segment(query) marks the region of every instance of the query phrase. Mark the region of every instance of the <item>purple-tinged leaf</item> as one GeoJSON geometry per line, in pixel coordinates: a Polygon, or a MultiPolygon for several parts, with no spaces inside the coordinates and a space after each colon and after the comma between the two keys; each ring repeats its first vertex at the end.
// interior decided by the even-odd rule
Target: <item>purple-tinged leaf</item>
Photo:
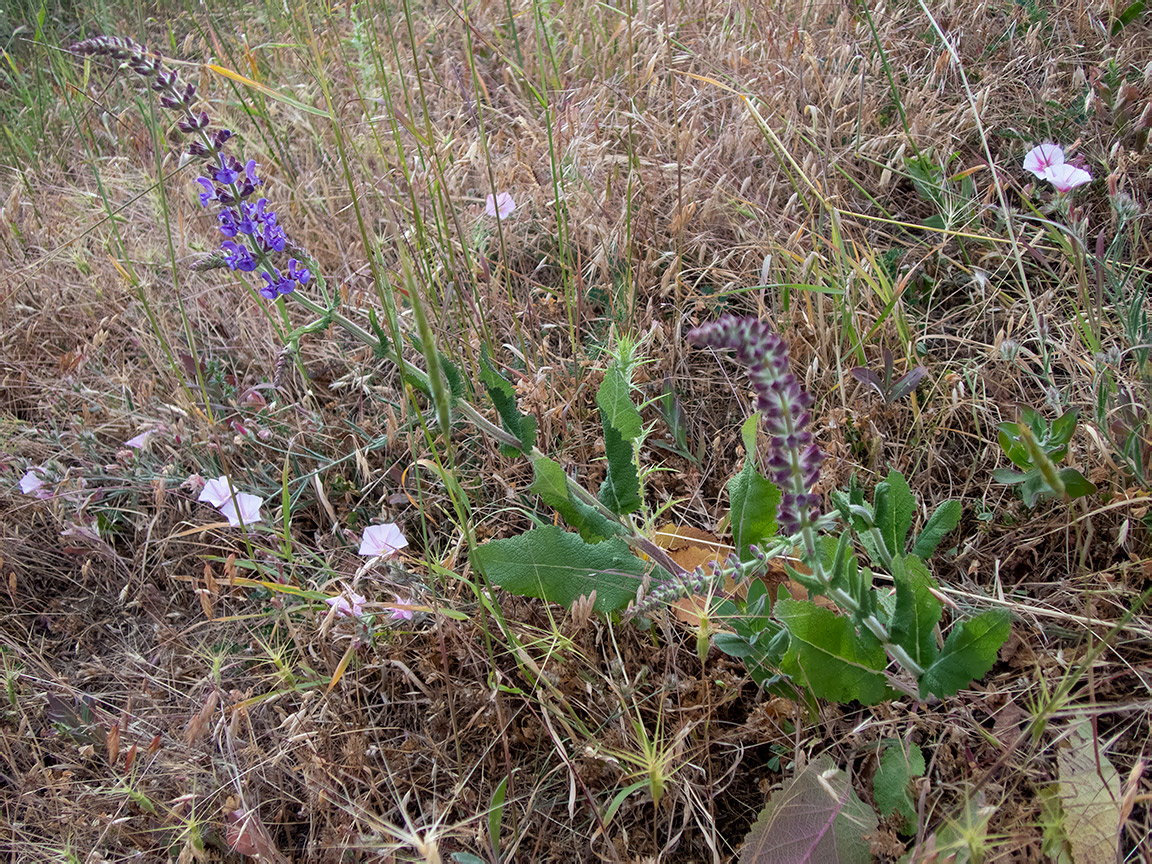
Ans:
{"type": "Polygon", "coordinates": [[[893,386],[891,391],[887,397],[887,402],[894,402],[912,393],[927,374],[927,369],[921,366],[917,366],[905,375],[893,386]]]}
{"type": "Polygon", "coordinates": [[[739,859],[740,864],[801,864],[807,862],[836,862],[843,864],[869,864],[873,859],[868,838],[877,831],[877,816],[854,792],[845,773],[835,767],[826,755],[814,760],[772,796],[745,839],[745,844],[739,859]]]}
{"type": "Polygon", "coordinates": [[[854,367],[850,370],[850,374],[862,383],[875,389],[880,396],[885,396],[883,382],[879,375],[866,367],[854,367]]]}

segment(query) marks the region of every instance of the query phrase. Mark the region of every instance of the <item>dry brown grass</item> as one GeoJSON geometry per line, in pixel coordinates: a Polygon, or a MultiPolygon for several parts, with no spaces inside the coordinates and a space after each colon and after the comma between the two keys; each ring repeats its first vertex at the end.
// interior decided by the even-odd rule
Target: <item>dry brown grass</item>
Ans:
{"type": "MultiPolygon", "coordinates": [[[[959,497],[966,517],[936,575],[961,607],[1006,604],[1018,617],[996,668],[957,698],[933,705],[821,706],[817,712],[758,692],[739,663],[713,649],[702,666],[692,630],[661,620],[650,633],[501,594],[502,624],[478,598],[451,497],[419,460],[431,457],[394,373],[336,328],[306,337],[279,393],[266,389],[282,355],[277,321],[227,273],[186,269],[216,238],[183,173],[156,187],[157,170],[174,171],[175,140],[158,143],[130,97],[140,86],[101,67],[79,85],[80,63],[53,53],[75,30],[11,49],[21,76],[55,68],[34,161],[9,147],[0,214],[0,568],[4,581],[0,649],[8,694],[0,710],[0,846],[12,861],[239,860],[234,810],[254,811],[263,830],[240,831],[253,850],[295,861],[448,861],[457,850],[489,857],[488,812],[496,785],[508,778],[501,847],[508,861],[730,861],[773,785],[798,757],[830,750],[867,798],[881,738],[914,740],[930,755],[920,835],[936,830],[975,789],[994,810],[982,850],[988,861],[1041,859],[1040,790],[1056,779],[1056,734],[1070,717],[1086,716],[1135,797],[1122,845],[1129,860],[1148,860],[1152,821],[1143,769],[1149,737],[1152,623],[1143,608],[1095,654],[1089,653],[1152,584],[1147,490],[1122,471],[1095,416],[1097,366],[1076,315],[1096,316],[1092,258],[1062,253],[1034,221],[1013,244],[995,213],[1001,199],[1023,214],[1023,152],[1049,134],[1074,134],[1097,179],[1107,175],[1144,207],[1152,200],[1152,154],[1134,148],[1131,124],[1094,94],[1083,119],[1068,119],[1109,62],[1137,81],[1136,118],[1152,96],[1147,16],[1108,36],[1110,3],[1067,3],[1030,18],[1031,4],[936,2],[931,14],[958,51],[958,67],[915,3],[871,10],[855,3],[647,4],[637,14],[573,3],[547,8],[518,0],[473,7],[409,3],[418,51],[400,17],[365,19],[260,9],[241,22],[174,9],[137,33],[135,12],[108,26],[164,45],[170,21],[183,60],[213,59],[316,107],[330,94],[338,125],[269,99],[250,118],[227,80],[191,66],[184,71],[267,169],[280,218],[360,320],[378,301],[368,260],[394,273],[399,243],[425,256],[442,348],[468,371],[485,342],[519,383],[522,407],[541,418],[541,445],[594,488],[603,472],[594,403],[597,365],[611,327],[649,336],[645,386],[652,396],[671,375],[703,457],[699,466],[661,449],[644,455],[675,470],[652,478],[652,506],[674,501],[672,519],[714,531],[725,513],[724,484],[739,464],[738,425],[749,409],[741,384],[683,341],[687,329],[726,308],[771,317],[791,339],[797,369],[819,402],[817,436],[830,457],[821,491],[899,468],[926,506],[959,497]],[[1029,510],[992,478],[996,424],[1045,399],[1033,313],[1045,315],[1054,383],[1083,420],[1070,458],[1104,494],[1029,510]],[[358,588],[379,605],[407,595],[427,610],[365,638],[317,602],[235,581],[249,576],[334,594],[360,570],[351,533],[379,516],[402,524],[413,544],[401,566],[364,572],[358,588]],[[288,537],[213,529],[182,481],[219,465],[260,495],[279,526],[281,476],[292,481],[288,537]],[[976,206],[947,233],[903,229],[940,212],[917,193],[904,162],[916,152],[972,176],[976,206]],[[846,373],[858,361],[854,335],[875,367],[883,346],[930,369],[915,400],[885,406],[846,373]],[[603,825],[612,796],[641,775],[642,733],[655,737],[668,788],[659,807],[638,791],[603,825]],[[517,213],[481,240],[474,226],[492,185],[516,195],[517,213]],[[16,484],[28,465],[49,465],[61,486],[51,501],[22,495],[16,484]],[[845,293],[794,290],[789,310],[760,277],[845,293]],[[123,449],[127,437],[163,426],[143,452],[123,449]],[[336,687],[325,691],[355,638],[362,638],[336,687]],[[566,186],[562,219],[553,202],[553,176],[566,186]],[[366,250],[353,202],[380,249],[366,250]],[[775,148],[754,120],[753,107],[779,138],[775,148]],[[348,150],[344,174],[333,129],[348,150]],[[1047,726],[1026,726],[1044,707],[1047,726]]],[[[531,470],[462,427],[454,444],[478,539],[529,528],[531,470]]],[[[1100,183],[1074,195],[1092,245],[1116,225],[1100,183]]],[[[1149,238],[1139,229],[1124,259],[1148,277],[1149,238]]],[[[887,823],[873,846],[885,861],[904,847],[887,823]]],[[[1124,343],[1105,302],[1103,348],[1124,343]]],[[[15,136],[36,127],[12,106],[15,136]]]]}

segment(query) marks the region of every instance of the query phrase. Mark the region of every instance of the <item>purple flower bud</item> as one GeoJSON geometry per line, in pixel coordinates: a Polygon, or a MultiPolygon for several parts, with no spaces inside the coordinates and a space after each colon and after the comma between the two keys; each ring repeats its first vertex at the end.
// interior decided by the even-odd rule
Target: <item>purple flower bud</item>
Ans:
{"type": "Polygon", "coordinates": [[[177,126],[182,132],[191,133],[206,128],[209,124],[209,118],[206,112],[202,112],[198,117],[183,118],[177,122],[177,126]]]}

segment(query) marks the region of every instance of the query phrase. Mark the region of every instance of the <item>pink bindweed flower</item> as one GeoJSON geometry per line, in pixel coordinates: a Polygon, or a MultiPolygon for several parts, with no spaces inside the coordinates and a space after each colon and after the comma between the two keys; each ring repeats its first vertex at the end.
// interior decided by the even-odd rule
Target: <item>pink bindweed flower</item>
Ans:
{"type": "Polygon", "coordinates": [[[380,556],[389,557],[395,556],[403,548],[408,547],[408,542],[396,524],[391,523],[366,527],[358,553],[363,556],[374,557],[380,556]]]}
{"type": "Polygon", "coordinates": [[[493,217],[499,216],[501,220],[505,219],[516,209],[516,205],[511,195],[506,192],[501,192],[496,195],[489,194],[486,199],[485,204],[485,211],[488,216],[493,217]]]}
{"type": "Polygon", "coordinates": [[[337,617],[347,617],[358,618],[363,616],[363,605],[368,602],[366,598],[349,589],[337,597],[326,598],[325,602],[331,607],[335,608],[337,617]]]}
{"type": "Polygon", "coordinates": [[[213,505],[228,520],[231,527],[237,527],[262,521],[261,506],[263,502],[260,497],[236,491],[234,501],[232,495],[233,487],[226,474],[205,483],[197,500],[213,505]]]}
{"type": "MultiPolygon", "coordinates": [[[[412,609],[392,606],[388,606],[387,609],[391,611],[391,620],[412,620],[414,614],[412,609]]],[[[396,602],[402,606],[406,607],[411,605],[411,601],[398,595],[394,595],[396,602]]]]}
{"type": "Polygon", "coordinates": [[[237,492],[234,501],[230,498],[222,504],[217,507],[218,511],[227,518],[231,527],[254,524],[263,520],[261,512],[262,500],[259,496],[237,492]]]}
{"type": "Polygon", "coordinates": [[[1046,142],[1033,148],[1025,157],[1023,167],[1040,179],[1048,179],[1047,172],[1052,166],[1064,164],[1064,154],[1061,147],[1051,142],[1046,142]]]}
{"type": "Polygon", "coordinates": [[[205,482],[203,488],[198,497],[198,501],[208,503],[215,507],[219,507],[231,498],[231,484],[227,475],[223,475],[212,480],[205,482]]]}
{"type": "Polygon", "coordinates": [[[1072,189],[1091,181],[1091,174],[1085,170],[1065,161],[1064,150],[1059,146],[1049,141],[1035,147],[1025,156],[1023,167],[1040,179],[1047,180],[1061,193],[1067,193],[1072,189]]]}
{"type": "Polygon", "coordinates": [[[1062,163],[1051,167],[1047,170],[1046,178],[1059,192],[1066,193],[1076,187],[1092,181],[1090,173],[1069,163],[1062,163]]]}
{"type": "Polygon", "coordinates": [[[30,469],[19,481],[19,485],[22,492],[27,495],[37,494],[37,497],[41,497],[40,489],[44,486],[44,481],[30,469]]]}
{"type": "Polygon", "coordinates": [[[131,438],[124,442],[124,446],[129,448],[140,449],[144,448],[152,433],[149,431],[145,431],[131,438]]]}

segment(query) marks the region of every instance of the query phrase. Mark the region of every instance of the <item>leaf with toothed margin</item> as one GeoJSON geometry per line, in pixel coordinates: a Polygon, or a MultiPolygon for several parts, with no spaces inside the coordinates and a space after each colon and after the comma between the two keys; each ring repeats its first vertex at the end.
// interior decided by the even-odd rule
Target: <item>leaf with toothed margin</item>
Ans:
{"type": "MultiPolygon", "coordinates": [[[[647,568],[644,562],[634,556],[622,539],[615,537],[596,544],[587,543],[577,535],[552,526],[534,529],[512,538],[491,541],[475,549],[474,561],[494,584],[514,594],[540,598],[569,607],[578,599],[596,593],[594,610],[605,613],[622,609],[635,597],[647,568]]],[[[659,569],[653,581],[668,580],[670,576],[659,569]]]]}
{"type": "Polygon", "coordinates": [[[639,481],[632,442],[642,434],[642,422],[639,412],[631,399],[631,387],[625,374],[617,365],[609,365],[597,394],[596,401],[601,414],[607,463],[607,475],[600,488],[597,498],[615,514],[627,515],[640,507],[639,481]]]}

